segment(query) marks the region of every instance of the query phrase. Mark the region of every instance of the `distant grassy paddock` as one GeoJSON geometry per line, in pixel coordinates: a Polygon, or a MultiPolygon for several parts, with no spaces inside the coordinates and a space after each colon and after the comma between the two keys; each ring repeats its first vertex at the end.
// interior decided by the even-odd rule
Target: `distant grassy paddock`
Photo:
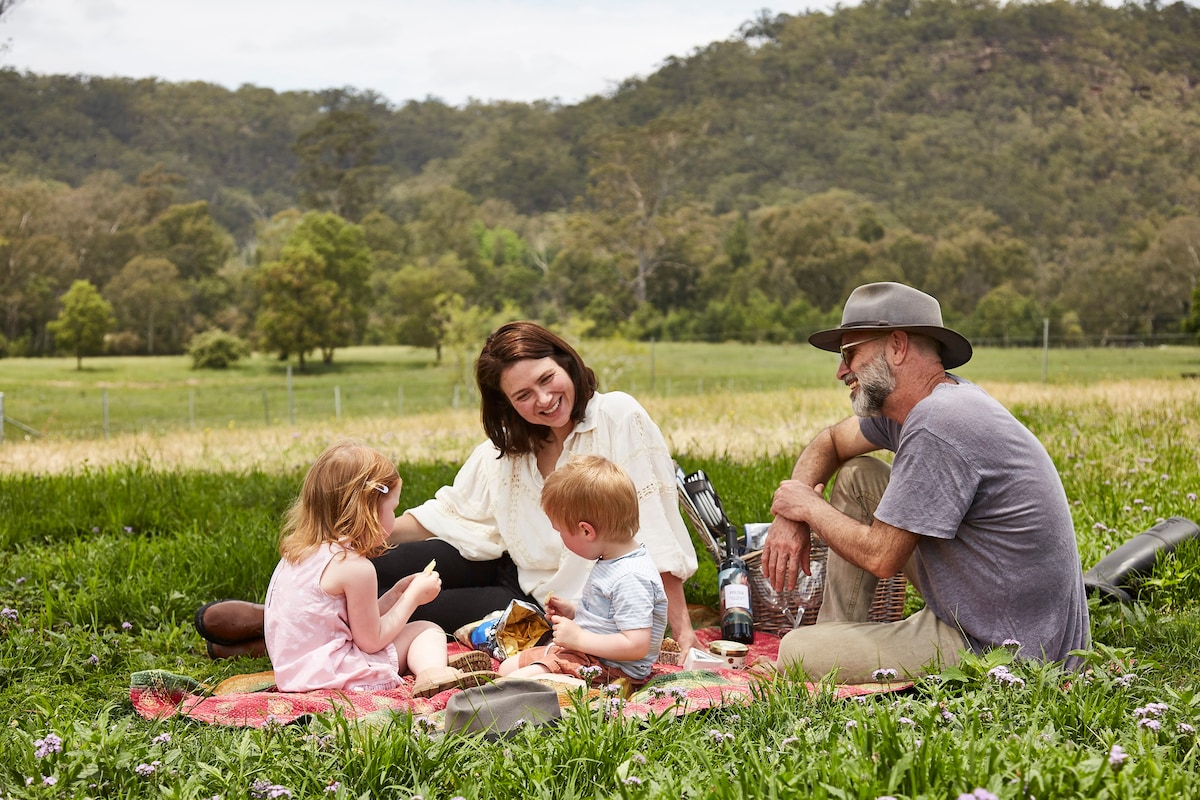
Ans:
{"type": "MultiPolygon", "coordinates": [[[[187,357],[85,358],[83,371],[76,370],[74,359],[0,359],[0,384],[6,416],[37,432],[32,438],[91,439],[133,434],[323,425],[380,417],[474,410],[476,401],[469,357],[446,353],[442,364],[435,364],[432,351],[401,347],[339,349],[333,364],[314,363],[304,375],[293,366],[289,387],[287,364],[259,354],[228,370],[192,370],[187,357]]],[[[833,387],[836,357],[804,345],[770,345],[586,342],[580,347],[604,388],[626,390],[648,404],[654,399],[833,387]]],[[[1044,361],[1040,350],[984,348],[959,373],[978,382],[1042,383],[1054,386],[1117,380],[1171,379],[1200,374],[1200,347],[1164,347],[1156,348],[1051,350],[1044,361]]],[[[31,434],[11,423],[3,428],[6,440],[20,440],[31,434]]]]}

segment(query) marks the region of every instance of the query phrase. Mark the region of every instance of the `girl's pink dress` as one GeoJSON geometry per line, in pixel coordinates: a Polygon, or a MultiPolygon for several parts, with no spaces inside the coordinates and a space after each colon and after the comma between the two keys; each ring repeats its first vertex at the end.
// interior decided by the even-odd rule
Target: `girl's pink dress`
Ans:
{"type": "Polygon", "coordinates": [[[389,643],[385,649],[376,653],[366,653],[354,644],[348,621],[345,595],[331,595],[320,588],[319,580],[333,557],[348,551],[340,545],[325,543],[312,555],[295,565],[281,559],[273,574],[266,597],[265,640],[274,671],[276,685],[280,691],[299,692],[320,689],[339,689],[357,691],[393,689],[402,683],[398,670],[398,657],[394,644],[389,643]]]}

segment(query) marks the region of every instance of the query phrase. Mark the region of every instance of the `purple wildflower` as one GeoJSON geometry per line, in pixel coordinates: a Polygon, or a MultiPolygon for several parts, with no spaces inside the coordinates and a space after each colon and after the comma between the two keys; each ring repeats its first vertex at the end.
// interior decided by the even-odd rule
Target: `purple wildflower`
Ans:
{"type": "Polygon", "coordinates": [[[18,614],[17,609],[5,607],[0,612],[0,616],[11,621],[16,621],[18,618],[18,614]]]}
{"type": "Polygon", "coordinates": [[[42,739],[35,740],[35,757],[39,759],[45,758],[52,753],[57,753],[62,752],[62,747],[63,741],[60,737],[53,733],[49,733],[42,739]]]}
{"type": "Polygon", "coordinates": [[[128,631],[133,628],[133,624],[128,621],[123,621],[121,625],[122,630],[128,631]]]}
{"type": "Polygon", "coordinates": [[[1164,703],[1149,703],[1146,705],[1135,709],[1133,713],[1135,717],[1161,717],[1165,711],[1169,709],[1168,705],[1164,703]]]}
{"type": "Polygon", "coordinates": [[[877,681],[882,681],[893,680],[897,678],[898,674],[897,670],[890,668],[881,668],[875,670],[872,674],[873,679],[877,681]]]}
{"type": "Polygon", "coordinates": [[[728,741],[732,741],[735,737],[732,733],[728,733],[715,729],[711,729],[707,732],[711,742],[716,745],[721,745],[728,741]]]}
{"type": "Polygon", "coordinates": [[[43,781],[42,781],[45,786],[54,786],[57,782],[57,777],[50,775],[52,776],[43,776],[43,781]]]}
{"type": "Polygon", "coordinates": [[[143,777],[147,777],[155,773],[158,767],[161,763],[158,759],[150,763],[139,763],[134,769],[137,774],[143,777]]]}
{"type": "Polygon", "coordinates": [[[642,786],[642,779],[636,776],[629,776],[623,779],[623,784],[631,786],[642,786]]]}
{"type": "Polygon", "coordinates": [[[618,697],[610,697],[605,701],[604,714],[604,719],[614,719],[620,715],[625,704],[625,700],[618,697]]]}
{"type": "Polygon", "coordinates": [[[292,797],[291,790],[279,785],[273,784],[266,780],[262,779],[256,781],[251,785],[250,793],[253,797],[261,799],[267,798],[292,797]]]}
{"type": "Polygon", "coordinates": [[[1124,750],[1119,744],[1114,744],[1110,750],[1108,761],[1110,767],[1115,771],[1119,771],[1123,766],[1128,757],[1127,753],[1124,750]]]}
{"type": "Polygon", "coordinates": [[[1010,672],[1007,667],[1002,664],[991,669],[987,674],[994,682],[1011,686],[1025,686],[1024,680],[1010,672]]]}
{"type": "Polygon", "coordinates": [[[89,664],[95,666],[99,664],[99,658],[97,654],[92,653],[87,660],[89,664]]]}
{"type": "Polygon", "coordinates": [[[157,745],[169,743],[171,740],[171,735],[169,732],[165,732],[154,737],[151,741],[151,745],[157,745]]]}

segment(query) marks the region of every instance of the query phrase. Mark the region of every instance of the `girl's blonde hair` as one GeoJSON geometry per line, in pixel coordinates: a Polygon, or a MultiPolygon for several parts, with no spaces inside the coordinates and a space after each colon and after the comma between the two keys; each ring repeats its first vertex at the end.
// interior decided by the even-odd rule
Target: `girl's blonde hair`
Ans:
{"type": "Polygon", "coordinates": [[[311,466],[304,480],[301,492],[286,514],[281,533],[280,550],[282,557],[294,564],[312,553],[324,542],[339,542],[349,549],[366,557],[373,557],[388,549],[381,536],[378,509],[385,496],[400,489],[401,481],[395,466],[379,452],[358,442],[348,440],[336,443],[324,451],[311,466]]]}
{"type": "Polygon", "coordinates": [[[581,522],[588,522],[596,531],[599,540],[625,542],[634,538],[640,526],[640,513],[636,488],[627,471],[608,459],[597,455],[577,456],[546,477],[541,496],[541,507],[552,522],[574,528],[581,522]]]}

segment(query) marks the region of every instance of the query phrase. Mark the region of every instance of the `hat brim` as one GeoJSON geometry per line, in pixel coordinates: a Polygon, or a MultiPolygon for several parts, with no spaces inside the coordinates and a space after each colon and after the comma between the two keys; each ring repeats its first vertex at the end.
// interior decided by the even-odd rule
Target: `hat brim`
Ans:
{"type": "Polygon", "coordinates": [[[846,334],[864,332],[884,333],[896,330],[900,330],[930,337],[938,341],[941,345],[942,364],[945,369],[953,369],[969,361],[973,353],[973,349],[969,341],[959,333],[948,328],[936,326],[902,325],[898,326],[886,325],[851,325],[820,331],[811,335],[808,340],[810,344],[820,349],[831,352],[839,352],[842,345],[842,339],[846,334]]]}

